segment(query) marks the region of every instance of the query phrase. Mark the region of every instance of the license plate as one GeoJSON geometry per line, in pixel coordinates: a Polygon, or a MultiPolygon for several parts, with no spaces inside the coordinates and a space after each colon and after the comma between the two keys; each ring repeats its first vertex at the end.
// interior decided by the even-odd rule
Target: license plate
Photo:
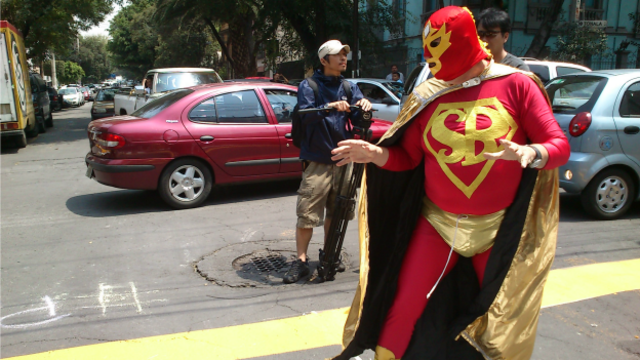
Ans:
{"type": "Polygon", "coordinates": [[[95,111],[95,113],[106,113],[106,109],[100,108],[96,108],[95,111]]]}
{"type": "Polygon", "coordinates": [[[92,166],[90,165],[88,165],[87,168],[85,175],[90,179],[94,177],[93,170],[92,166]]]}

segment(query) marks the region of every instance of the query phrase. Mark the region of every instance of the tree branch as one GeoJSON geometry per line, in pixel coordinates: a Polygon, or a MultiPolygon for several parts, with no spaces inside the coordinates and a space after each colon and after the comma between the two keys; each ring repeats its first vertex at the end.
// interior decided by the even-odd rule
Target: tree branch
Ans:
{"type": "Polygon", "coordinates": [[[202,17],[204,18],[203,19],[207,25],[208,25],[212,32],[214,36],[220,45],[223,52],[231,64],[232,67],[234,67],[234,62],[232,58],[229,53],[228,48],[224,42],[223,41],[219,33],[215,27],[211,19],[202,17]]]}

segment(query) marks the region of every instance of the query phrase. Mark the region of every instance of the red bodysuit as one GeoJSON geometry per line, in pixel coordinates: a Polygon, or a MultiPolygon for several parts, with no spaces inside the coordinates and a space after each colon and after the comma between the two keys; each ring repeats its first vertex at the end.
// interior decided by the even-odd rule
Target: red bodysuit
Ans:
{"type": "MultiPolygon", "coordinates": [[[[567,162],[570,152],[569,144],[554,117],[546,98],[536,83],[526,75],[517,73],[481,82],[478,86],[458,90],[442,96],[422,110],[404,134],[399,145],[389,148],[389,159],[383,168],[394,171],[408,170],[417,167],[424,158],[426,196],[441,209],[456,214],[486,215],[507,208],[513,201],[522,176],[521,164],[516,161],[487,161],[481,155],[485,152],[497,152],[501,150],[498,140],[505,138],[521,145],[532,143],[542,144],[549,152],[549,160],[544,168],[552,169],[567,162]]],[[[403,261],[394,302],[387,316],[377,344],[392,351],[398,359],[402,357],[410,341],[414,326],[427,304],[426,295],[436,283],[445,266],[451,248],[424,217],[420,217],[403,261]]],[[[473,257],[472,261],[481,286],[484,271],[491,249],[473,257]]],[[[453,268],[459,255],[454,252],[445,273],[453,268]]]]}

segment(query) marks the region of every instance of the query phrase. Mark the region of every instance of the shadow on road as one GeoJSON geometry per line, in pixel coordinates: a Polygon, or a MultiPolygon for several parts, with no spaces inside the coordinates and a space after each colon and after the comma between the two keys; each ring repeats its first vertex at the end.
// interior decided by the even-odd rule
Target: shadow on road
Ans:
{"type": "MultiPolygon", "coordinates": [[[[560,221],[567,222],[597,221],[599,221],[589,216],[583,209],[579,195],[564,193],[560,193],[560,221]]],[[[636,219],[640,218],[640,202],[634,202],[628,212],[620,219],[636,219]]]]}
{"type": "MultiPolygon", "coordinates": [[[[66,206],[72,213],[82,216],[93,217],[118,216],[122,215],[168,211],[173,210],[165,203],[155,191],[125,190],[116,190],[101,193],[81,195],[67,199],[66,206]]],[[[296,191],[299,185],[300,179],[294,179],[252,184],[227,185],[214,187],[210,196],[202,207],[214,206],[249,201],[272,199],[296,195],[296,191]]]]}

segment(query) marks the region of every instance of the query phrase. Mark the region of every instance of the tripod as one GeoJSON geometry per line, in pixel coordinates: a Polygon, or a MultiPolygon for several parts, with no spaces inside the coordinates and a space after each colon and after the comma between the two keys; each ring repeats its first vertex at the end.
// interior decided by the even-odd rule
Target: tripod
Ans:
{"type": "MultiPolygon", "coordinates": [[[[318,277],[321,282],[334,280],[348,224],[348,216],[350,212],[354,212],[356,204],[355,198],[357,189],[361,183],[364,172],[365,164],[359,163],[354,163],[350,179],[345,192],[343,188],[345,171],[341,175],[340,184],[334,206],[334,210],[324,248],[319,250],[320,254],[320,262],[317,268],[318,277]]],[[[357,118],[351,121],[352,127],[351,131],[355,139],[359,139],[367,141],[371,141],[372,133],[370,127],[373,122],[371,111],[363,112],[360,107],[352,106],[349,109],[359,111],[357,118]]],[[[315,111],[322,111],[326,109],[305,109],[298,111],[302,114],[315,111]]]]}

